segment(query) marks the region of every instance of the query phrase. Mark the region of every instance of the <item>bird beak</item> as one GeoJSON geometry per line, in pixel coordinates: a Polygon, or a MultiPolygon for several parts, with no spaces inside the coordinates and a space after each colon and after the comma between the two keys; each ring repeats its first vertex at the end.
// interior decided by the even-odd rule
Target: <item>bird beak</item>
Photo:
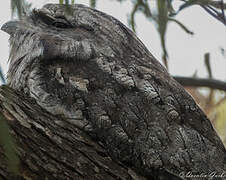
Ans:
{"type": "Polygon", "coordinates": [[[17,30],[18,29],[19,21],[8,21],[8,22],[4,24],[1,28],[1,30],[7,33],[12,36],[17,30]]]}

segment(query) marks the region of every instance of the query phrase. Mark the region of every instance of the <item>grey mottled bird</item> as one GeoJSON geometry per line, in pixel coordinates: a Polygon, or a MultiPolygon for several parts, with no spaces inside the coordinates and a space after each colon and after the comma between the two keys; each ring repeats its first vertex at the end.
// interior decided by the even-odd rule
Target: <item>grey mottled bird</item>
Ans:
{"type": "Polygon", "coordinates": [[[184,179],[186,174],[190,172],[195,175],[203,173],[207,174],[214,171],[219,174],[226,171],[226,151],[210,122],[191,97],[167,72],[134,34],[125,26],[113,17],[96,10],[80,5],[72,5],[69,12],[65,5],[47,4],[41,9],[33,10],[31,14],[18,21],[12,21],[5,24],[1,29],[11,35],[10,40],[11,49],[8,76],[8,86],[25,93],[36,100],[41,107],[52,114],[62,116],[67,121],[90,134],[104,144],[110,155],[144,175],[156,179],[184,179]]]}

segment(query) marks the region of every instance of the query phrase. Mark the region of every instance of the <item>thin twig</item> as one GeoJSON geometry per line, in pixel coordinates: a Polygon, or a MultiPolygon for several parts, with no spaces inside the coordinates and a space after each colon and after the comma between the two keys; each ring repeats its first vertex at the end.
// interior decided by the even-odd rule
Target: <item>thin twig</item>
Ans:
{"type": "Polygon", "coordinates": [[[226,21],[224,10],[224,0],[221,0],[221,9],[224,21],[226,21]]]}
{"type": "Polygon", "coordinates": [[[202,5],[201,6],[205,11],[218,20],[225,25],[226,25],[226,21],[223,19],[218,15],[218,16],[215,14],[210,10],[206,7],[202,5]]]}
{"type": "MultiPolygon", "coordinates": [[[[210,5],[212,4],[208,5],[203,5],[199,4],[205,11],[219,21],[225,25],[226,25],[226,20],[224,11],[225,7],[224,7],[225,5],[223,1],[224,0],[221,0],[220,4],[221,6],[221,8],[220,8],[222,12],[223,13],[220,13],[215,9],[210,5]]],[[[188,2],[185,0],[181,0],[179,1],[188,2]]]]}

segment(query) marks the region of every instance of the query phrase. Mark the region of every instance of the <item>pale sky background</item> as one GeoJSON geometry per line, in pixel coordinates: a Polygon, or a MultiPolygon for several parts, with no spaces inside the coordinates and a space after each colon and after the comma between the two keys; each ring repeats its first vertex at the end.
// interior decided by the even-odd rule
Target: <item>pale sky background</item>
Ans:
{"type": "MultiPolygon", "coordinates": [[[[173,23],[170,23],[168,27],[166,43],[169,55],[169,72],[173,75],[178,75],[189,76],[193,75],[196,70],[198,70],[197,76],[202,77],[207,77],[207,72],[204,63],[203,57],[205,52],[210,52],[211,56],[211,64],[214,78],[226,81],[226,57],[223,57],[220,50],[220,46],[226,49],[226,29],[224,25],[217,21],[198,6],[194,6],[193,8],[188,8],[177,15],[177,19],[184,23],[189,29],[195,33],[193,36],[189,35],[183,31],[180,27],[173,23]]],[[[136,15],[137,35],[157,59],[161,62],[161,48],[159,36],[153,23],[146,20],[144,16],[141,13],[136,15]]],[[[97,9],[113,16],[128,26],[127,16],[131,12],[132,4],[130,1],[122,3],[117,2],[113,0],[99,0],[97,3],[97,9]]],[[[5,75],[7,71],[7,63],[9,51],[8,44],[8,40],[9,36],[5,32],[0,32],[1,48],[0,59],[0,63],[5,75]]],[[[1,2],[0,11],[0,27],[11,18],[10,11],[10,0],[5,0],[1,2]]],[[[40,8],[46,3],[51,3],[58,2],[58,0],[27,0],[33,3],[33,7],[40,8]]],[[[89,0],[77,0],[74,2],[87,5],[89,4],[89,0]]]]}

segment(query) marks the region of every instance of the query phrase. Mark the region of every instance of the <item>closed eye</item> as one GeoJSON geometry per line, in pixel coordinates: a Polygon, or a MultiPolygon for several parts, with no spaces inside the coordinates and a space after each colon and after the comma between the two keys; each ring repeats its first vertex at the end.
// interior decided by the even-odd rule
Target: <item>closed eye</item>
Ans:
{"type": "Polygon", "coordinates": [[[53,21],[52,26],[54,26],[58,28],[72,28],[73,26],[66,20],[62,18],[57,18],[53,21]]]}
{"type": "Polygon", "coordinates": [[[42,20],[45,24],[53,26],[59,28],[71,28],[73,27],[69,21],[67,21],[67,20],[64,16],[60,16],[56,17],[52,16],[48,11],[48,10],[43,9],[39,10],[34,9],[33,11],[34,15],[42,20]]]}

